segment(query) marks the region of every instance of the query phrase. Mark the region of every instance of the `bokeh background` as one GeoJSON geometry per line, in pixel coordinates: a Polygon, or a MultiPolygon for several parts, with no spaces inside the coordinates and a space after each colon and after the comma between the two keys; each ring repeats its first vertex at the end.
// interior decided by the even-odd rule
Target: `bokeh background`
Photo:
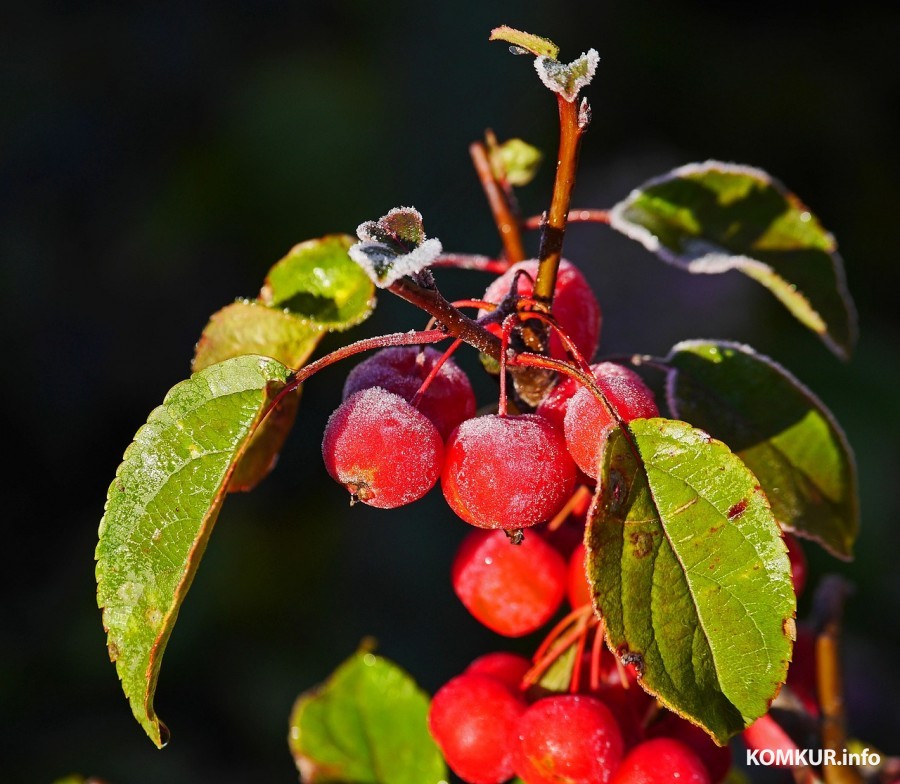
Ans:
{"type": "MultiPolygon", "coordinates": [[[[187,376],[193,346],[210,313],[239,296],[254,296],[268,267],[297,241],[353,228],[395,206],[414,204],[447,249],[495,254],[499,246],[466,147],[490,126],[503,138],[519,135],[555,156],[556,105],[536,79],[530,62],[486,41],[489,29],[503,22],[554,38],[569,60],[593,45],[603,58],[590,96],[595,120],[584,145],[575,205],[608,207],[645,179],[685,162],[715,158],[759,165],[795,189],[839,239],[863,332],[854,361],[842,365],[758,286],[736,274],[695,278],[665,267],[634,244],[600,227],[572,227],[565,248],[595,284],[606,317],[601,353],[664,352],[682,337],[719,337],[747,341],[789,367],[821,396],[845,426],[859,463],[864,528],[854,564],[841,564],[807,546],[815,576],[836,569],[858,586],[848,609],[846,648],[850,720],[855,734],[888,751],[900,753],[900,613],[897,403],[900,388],[897,249],[900,116],[900,5],[854,2],[829,12],[802,2],[705,3],[688,0],[410,3],[165,0],[159,3],[31,2],[6,7],[0,33],[0,236],[6,449],[2,535],[4,597],[0,643],[0,779],[44,783],[74,771],[114,783],[296,781],[284,737],[293,697],[321,680],[369,634],[431,692],[487,649],[533,649],[535,639],[509,643],[478,627],[452,595],[447,569],[465,528],[446,508],[439,492],[398,513],[355,507],[323,471],[318,441],[348,368],[333,366],[307,386],[300,423],[276,471],[254,494],[229,499],[170,643],[156,705],[174,733],[170,747],[158,753],[132,718],[107,655],[94,593],[93,552],[106,489],[134,432],[170,387],[187,376]]],[[[407,305],[384,298],[357,336],[419,326],[424,318],[407,305]]],[[[440,283],[450,295],[478,295],[488,282],[480,273],[441,273],[440,283]]],[[[520,195],[528,214],[546,207],[551,166],[520,195]]],[[[484,404],[496,393],[483,378],[477,386],[484,404]]],[[[471,351],[462,363],[478,372],[471,351]]]]}

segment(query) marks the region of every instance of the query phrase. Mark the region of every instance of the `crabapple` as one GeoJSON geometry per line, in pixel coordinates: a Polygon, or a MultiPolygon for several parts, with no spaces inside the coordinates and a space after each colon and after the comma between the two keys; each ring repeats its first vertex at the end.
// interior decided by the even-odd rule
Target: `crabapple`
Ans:
{"type": "Polygon", "coordinates": [[[548,519],[560,509],[572,492],[576,475],[576,468],[566,448],[562,433],[546,419],[532,414],[514,416],[486,415],[464,421],[449,438],[441,480],[443,493],[450,507],[466,522],[484,528],[522,529],[548,519]]]}
{"type": "MultiPolygon", "coordinates": [[[[598,347],[602,320],[600,306],[590,286],[579,269],[564,258],[559,265],[554,292],[553,313],[560,325],[586,360],[590,360],[598,347]]],[[[538,260],[532,259],[515,264],[489,286],[482,299],[499,305],[509,292],[518,271],[523,270],[531,276],[532,280],[523,274],[518,277],[518,295],[531,296],[533,289],[532,279],[536,278],[539,264],[538,260]]],[[[549,346],[551,356],[565,360],[567,353],[559,336],[551,332],[549,346]]],[[[484,315],[486,311],[480,311],[479,316],[484,315]]]]}
{"type": "Polygon", "coordinates": [[[465,673],[450,680],[435,695],[429,708],[428,723],[430,732],[453,771],[471,784],[499,784],[513,776],[512,746],[509,742],[518,720],[525,708],[525,703],[516,698],[506,685],[493,678],[476,674],[465,673]]]}
{"type": "Polygon", "coordinates": [[[506,685],[516,693],[520,690],[521,683],[525,675],[531,667],[531,661],[520,655],[507,652],[494,652],[482,656],[474,660],[466,669],[466,673],[481,675],[492,678],[506,685]]]}
{"type": "MultiPolygon", "coordinates": [[[[582,387],[568,401],[564,422],[564,429],[567,446],[579,468],[590,476],[596,478],[598,471],[596,463],[607,434],[616,424],[616,420],[587,387],[582,387]]],[[[639,418],[648,418],[658,416],[658,411],[653,394],[638,375],[629,369],[614,363],[604,362],[592,368],[599,387],[620,418],[626,422],[639,418]]]]}
{"type": "Polygon", "coordinates": [[[619,764],[623,754],[623,741],[618,723],[609,708],[599,699],[583,695],[562,695],[544,698],[531,705],[521,717],[515,730],[514,766],[516,773],[529,784],[552,784],[563,781],[573,784],[603,784],[609,780],[619,764]]]}
{"type": "MultiPolygon", "coordinates": [[[[379,386],[411,402],[421,385],[434,368],[442,353],[430,347],[408,346],[398,346],[383,349],[357,365],[348,374],[343,390],[344,400],[359,390],[379,386]]],[[[417,409],[434,423],[444,440],[459,423],[473,416],[476,409],[476,401],[469,379],[453,360],[448,358],[442,365],[417,404],[417,409]]]]}
{"type": "Polygon", "coordinates": [[[742,732],[742,739],[749,750],[772,750],[776,752],[775,767],[790,767],[785,764],[778,764],[778,752],[788,752],[786,758],[790,758],[792,753],[797,751],[798,747],[783,728],[767,713],[759,718],[742,732]]]}
{"type": "Polygon", "coordinates": [[[718,746],[703,729],[666,710],[660,719],[656,721],[648,731],[650,737],[666,737],[674,739],[691,748],[703,763],[709,774],[711,784],[717,784],[725,778],[731,768],[732,756],[729,746],[718,746]]]}
{"type": "Polygon", "coordinates": [[[451,577],[454,590],[464,605],[477,620],[497,633],[512,637],[522,636],[536,630],[547,622],[560,606],[565,592],[567,568],[563,557],[540,537],[528,535],[519,545],[512,545],[503,530],[473,531],[464,540],[452,564],[451,577]]]}
{"type": "Polygon", "coordinates": [[[625,757],[612,780],[612,784],[710,784],[710,776],[702,762],[695,752],[682,742],[667,737],[648,740],[634,747],[625,757]]]}
{"type": "Polygon", "coordinates": [[[443,460],[443,443],[437,430],[431,421],[400,396],[379,387],[374,387],[354,393],[331,415],[325,429],[322,448],[326,468],[331,476],[346,487],[354,499],[379,508],[394,508],[417,500],[433,487],[440,473],[443,460]]]}

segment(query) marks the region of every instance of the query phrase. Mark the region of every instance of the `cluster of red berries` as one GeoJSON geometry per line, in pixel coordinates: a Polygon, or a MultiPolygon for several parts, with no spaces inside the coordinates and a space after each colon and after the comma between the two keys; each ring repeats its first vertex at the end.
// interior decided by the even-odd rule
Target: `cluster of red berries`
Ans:
{"type": "Polygon", "coordinates": [[[731,757],[728,747],[719,747],[701,730],[665,710],[656,710],[654,701],[635,684],[633,670],[616,666],[605,669],[599,683],[575,693],[547,694],[538,687],[528,685],[532,662],[514,653],[492,653],[475,660],[464,673],[450,680],[435,694],[429,714],[429,728],[453,771],[469,784],[499,784],[516,775],[529,784],[547,784],[564,781],[573,784],[654,784],[676,780],[685,784],[718,784],[730,769],[731,757]]]}
{"type": "MultiPolygon", "coordinates": [[[[475,397],[466,375],[451,359],[432,348],[388,347],[360,364],[349,374],[344,389],[344,402],[330,418],[324,435],[323,454],[328,472],[349,490],[355,499],[379,508],[393,508],[421,498],[440,479],[447,502],[462,519],[480,528],[522,529],[552,518],[571,496],[580,470],[590,477],[596,477],[596,461],[603,435],[615,425],[614,416],[591,392],[571,379],[559,383],[533,414],[475,416],[475,397]]],[[[583,275],[566,261],[559,269],[554,314],[564,332],[581,355],[591,357],[598,346],[601,319],[599,306],[583,275]]],[[[598,385],[622,420],[658,415],[652,394],[635,372],[608,362],[592,367],[598,385]]],[[[535,273],[537,261],[516,264],[489,287],[482,302],[501,303],[514,285],[521,296],[530,296],[532,283],[526,273],[535,273]]],[[[550,337],[550,355],[566,358],[566,347],[555,332],[550,337]]]]}

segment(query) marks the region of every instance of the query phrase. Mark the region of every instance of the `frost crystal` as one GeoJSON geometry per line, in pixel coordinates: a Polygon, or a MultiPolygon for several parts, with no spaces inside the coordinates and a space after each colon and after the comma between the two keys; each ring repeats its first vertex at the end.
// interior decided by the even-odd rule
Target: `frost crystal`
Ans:
{"type": "Polygon", "coordinates": [[[539,77],[545,86],[552,91],[560,94],[569,102],[574,101],[581,89],[590,83],[595,73],[599,60],[599,55],[596,50],[592,49],[567,65],[546,57],[537,57],[535,63],[535,67],[539,77]]]}
{"type": "Polygon", "coordinates": [[[420,212],[411,207],[394,208],[377,221],[367,221],[359,225],[357,232],[360,241],[349,249],[348,254],[369,276],[378,288],[386,288],[399,278],[420,272],[430,265],[442,252],[442,244],[435,238],[426,240],[420,212]]]}

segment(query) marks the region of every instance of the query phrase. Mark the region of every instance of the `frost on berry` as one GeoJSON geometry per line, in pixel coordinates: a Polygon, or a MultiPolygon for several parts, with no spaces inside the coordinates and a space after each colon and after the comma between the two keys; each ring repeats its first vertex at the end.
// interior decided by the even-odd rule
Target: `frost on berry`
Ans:
{"type": "Polygon", "coordinates": [[[546,419],[535,415],[504,416],[488,415],[466,420],[454,431],[447,443],[445,464],[442,474],[442,488],[448,504],[465,521],[484,528],[520,529],[551,518],[563,505],[572,492],[576,475],[575,466],[567,451],[562,433],[546,419]]]}
{"type": "Polygon", "coordinates": [[[656,738],[644,742],[634,747],[627,755],[612,780],[612,784],[690,784],[710,784],[710,776],[699,757],[685,744],[670,738],[656,738]]]}
{"type": "Polygon", "coordinates": [[[429,710],[428,721],[429,730],[440,748],[447,762],[456,774],[470,784],[501,784],[513,775],[512,750],[509,740],[520,716],[526,705],[514,696],[508,687],[496,679],[481,675],[465,673],[452,679],[435,694],[429,710]]]}
{"type": "Polygon", "coordinates": [[[379,508],[394,508],[417,500],[433,487],[440,473],[443,457],[443,444],[439,433],[431,421],[398,395],[377,386],[352,395],[331,415],[326,426],[322,448],[326,468],[331,476],[346,487],[354,498],[379,508]]]}
{"type": "Polygon", "coordinates": [[[600,699],[581,695],[565,695],[545,698],[533,704],[523,715],[517,726],[514,762],[516,773],[529,784],[555,784],[562,781],[571,784],[606,784],[621,761],[623,753],[623,741],[615,716],[600,699]]]}
{"type": "Polygon", "coordinates": [[[547,623],[559,607],[565,593],[567,566],[562,556],[538,536],[527,535],[519,546],[511,544],[503,530],[491,531],[473,531],[463,542],[453,563],[451,574],[454,591],[473,616],[487,627],[505,636],[516,637],[530,633],[547,623]]]}
{"type": "MultiPolygon", "coordinates": [[[[600,306],[587,281],[576,266],[564,259],[560,264],[554,291],[553,314],[586,360],[590,360],[599,345],[601,326],[601,311],[600,306]]],[[[508,295],[517,272],[524,269],[531,277],[531,281],[527,275],[519,275],[517,293],[524,296],[530,296],[534,290],[532,281],[537,275],[539,261],[532,259],[515,264],[488,287],[483,298],[487,301],[498,304],[508,295]]],[[[552,357],[565,360],[567,353],[558,335],[551,334],[549,347],[552,357]]],[[[486,311],[480,311],[479,315],[485,315],[486,311]]]]}
{"type": "MultiPolygon", "coordinates": [[[[383,349],[354,367],[348,375],[343,390],[344,400],[360,390],[378,386],[390,391],[411,402],[422,383],[435,367],[442,353],[430,347],[423,350],[417,346],[399,346],[383,349]]],[[[457,425],[474,415],[476,407],[475,397],[467,375],[452,359],[447,359],[415,407],[433,423],[445,440],[457,425]]]]}
{"type": "MultiPolygon", "coordinates": [[[[594,479],[597,475],[596,462],[605,439],[612,428],[616,426],[616,419],[588,388],[582,387],[568,401],[564,420],[565,436],[568,449],[579,468],[594,479]]],[[[652,392],[635,372],[614,363],[604,362],[592,368],[599,387],[619,416],[626,423],[634,419],[656,417],[659,413],[652,392]]]]}

